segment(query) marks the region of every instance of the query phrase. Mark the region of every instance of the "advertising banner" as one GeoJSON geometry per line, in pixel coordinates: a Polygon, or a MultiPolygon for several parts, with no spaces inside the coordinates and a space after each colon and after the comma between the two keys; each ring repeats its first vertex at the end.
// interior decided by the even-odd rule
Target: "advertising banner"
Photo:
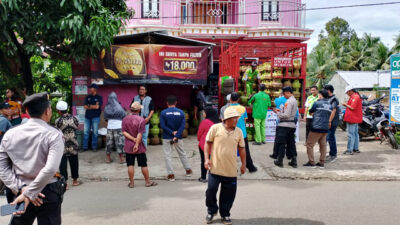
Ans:
{"type": "Polygon", "coordinates": [[[110,49],[102,51],[99,61],[91,64],[92,79],[97,83],[101,84],[140,83],[183,84],[203,85],[207,83],[208,67],[209,51],[208,47],[188,46],[160,45],[147,44],[145,45],[113,45],[110,49]]]}
{"type": "Polygon", "coordinates": [[[400,123],[400,55],[392,55],[390,61],[391,69],[391,73],[390,104],[390,122],[393,123],[400,123]]]}
{"type": "MultiPolygon", "coordinates": [[[[270,142],[270,143],[275,141],[276,133],[276,129],[278,122],[278,118],[276,114],[272,110],[268,110],[265,124],[266,130],[265,128],[266,138],[266,142],[270,142]]],[[[295,139],[296,143],[300,142],[299,133],[299,122],[297,122],[296,127],[295,135],[295,139]]]]}

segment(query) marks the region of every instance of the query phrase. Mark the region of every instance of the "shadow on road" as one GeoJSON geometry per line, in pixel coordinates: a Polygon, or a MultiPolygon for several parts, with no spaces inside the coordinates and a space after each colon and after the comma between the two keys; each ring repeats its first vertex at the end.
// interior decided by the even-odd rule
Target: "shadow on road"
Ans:
{"type": "Polygon", "coordinates": [[[266,218],[261,218],[243,219],[233,220],[234,225],[290,225],[324,225],[324,223],[322,222],[310,220],[299,218],[274,218],[264,217],[266,218]]]}

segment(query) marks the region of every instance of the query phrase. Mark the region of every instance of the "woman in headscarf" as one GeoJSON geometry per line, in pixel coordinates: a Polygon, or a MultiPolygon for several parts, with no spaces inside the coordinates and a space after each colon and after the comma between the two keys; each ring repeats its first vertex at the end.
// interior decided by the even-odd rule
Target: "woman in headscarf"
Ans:
{"type": "Polygon", "coordinates": [[[124,109],[119,102],[116,93],[112,92],[108,97],[108,101],[106,105],[104,111],[104,118],[107,122],[107,133],[106,140],[107,138],[106,151],[106,163],[110,163],[114,160],[111,159],[111,151],[115,148],[120,158],[120,164],[125,163],[124,150],[124,143],[125,139],[122,130],[122,121],[126,114],[124,109]]]}
{"type": "Polygon", "coordinates": [[[15,90],[14,88],[10,88],[6,90],[6,98],[5,102],[9,103],[10,107],[10,113],[9,118],[12,125],[13,126],[19,125],[22,121],[21,114],[21,108],[22,102],[15,90]]]}
{"type": "Polygon", "coordinates": [[[220,122],[218,115],[217,110],[211,107],[206,107],[204,111],[204,115],[203,115],[205,119],[200,123],[197,136],[199,142],[198,147],[199,145],[199,151],[201,158],[201,165],[200,163],[201,171],[201,176],[198,180],[199,182],[206,183],[207,181],[206,177],[207,173],[207,171],[204,166],[205,159],[204,156],[204,147],[207,134],[210,128],[215,124],[220,122]]]}

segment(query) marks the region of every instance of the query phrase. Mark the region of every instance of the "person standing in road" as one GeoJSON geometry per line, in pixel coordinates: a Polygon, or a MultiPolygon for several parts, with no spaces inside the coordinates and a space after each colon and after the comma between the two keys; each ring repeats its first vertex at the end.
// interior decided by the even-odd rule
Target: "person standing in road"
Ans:
{"type": "Polygon", "coordinates": [[[336,129],[339,123],[339,116],[340,110],[339,105],[339,101],[335,95],[333,94],[334,92],[334,88],[332,85],[328,84],[324,86],[324,89],[328,91],[329,96],[328,100],[332,107],[332,111],[331,115],[329,119],[330,127],[328,131],[327,140],[329,144],[330,150],[329,155],[326,159],[326,163],[329,163],[335,161],[337,157],[337,150],[336,139],[335,135],[336,129]]]}
{"type": "Polygon", "coordinates": [[[12,125],[9,120],[8,120],[6,116],[9,114],[10,108],[9,104],[5,102],[0,104],[0,144],[4,135],[12,126],[12,125]]]}
{"type": "Polygon", "coordinates": [[[154,103],[153,99],[149,96],[147,94],[148,90],[146,85],[143,84],[138,86],[138,95],[134,97],[134,98],[131,103],[131,105],[135,102],[139,102],[142,107],[140,114],[145,120],[146,124],[146,130],[143,134],[142,136],[143,142],[147,149],[148,143],[148,137],[150,125],[150,121],[154,113],[155,109],[154,103]]]}
{"type": "Polygon", "coordinates": [[[64,149],[63,134],[59,130],[48,125],[52,116],[52,111],[48,95],[46,92],[28,96],[25,100],[23,105],[27,110],[31,118],[28,122],[9,130],[4,136],[0,148],[0,178],[9,189],[13,192],[16,197],[12,204],[14,205],[24,202],[25,208],[23,212],[17,212],[17,216],[12,217],[11,225],[32,225],[36,217],[38,225],[61,225],[61,204],[65,186],[59,181],[55,175],[59,168],[64,149]]]}
{"type": "Polygon", "coordinates": [[[60,172],[64,177],[67,182],[68,178],[67,164],[69,160],[69,162],[71,171],[71,175],[73,180],[72,186],[77,186],[81,184],[78,180],[79,176],[79,162],[78,155],[79,145],[77,139],[76,134],[79,124],[79,120],[72,115],[68,113],[68,106],[67,102],[63,101],[59,101],[56,106],[57,111],[60,116],[55,122],[55,126],[62,131],[65,143],[64,148],[64,153],[61,161],[60,168],[60,172]]]}
{"type": "Polygon", "coordinates": [[[258,70],[257,69],[257,62],[253,62],[250,69],[246,70],[246,71],[242,79],[244,83],[244,92],[245,96],[249,96],[252,94],[253,88],[253,84],[261,83],[260,82],[260,74],[258,70]]]}
{"type": "Polygon", "coordinates": [[[332,106],[328,100],[329,96],[328,92],[325,90],[321,90],[319,93],[319,99],[313,105],[309,112],[313,117],[311,126],[309,136],[307,140],[307,148],[308,162],[303,166],[307,167],[311,167],[316,168],[314,167],[324,168],[325,159],[326,157],[326,139],[328,131],[330,127],[330,119],[332,111],[332,106]],[[315,165],[314,154],[313,148],[317,142],[319,144],[320,152],[320,158],[319,162],[315,165]]]}
{"type": "Polygon", "coordinates": [[[237,123],[237,127],[241,129],[244,138],[246,154],[246,166],[250,173],[254,173],[258,170],[255,166],[252,159],[250,152],[247,136],[246,125],[246,121],[248,118],[246,108],[242,106],[238,103],[240,98],[239,94],[235,92],[234,91],[231,95],[231,103],[229,107],[232,107],[236,109],[239,113],[241,115],[237,123]]]}
{"type": "Polygon", "coordinates": [[[347,124],[347,133],[348,139],[347,150],[343,153],[346,154],[353,155],[353,152],[360,153],[359,147],[359,143],[358,124],[362,122],[363,118],[362,105],[362,101],[360,96],[358,92],[356,92],[354,88],[350,86],[345,88],[345,92],[349,97],[348,102],[343,104],[346,108],[345,114],[344,116],[344,120],[347,124]]]}
{"type": "Polygon", "coordinates": [[[97,153],[98,131],[100,121],[101,109],[103,102],[103,97],[97,94],[98,87],[95,83],[90,86],[90,94],[85,98],[84,108],[86,109],[85,116],[84,126],[83,151],[88,150],[89,146],[89,139],[90,133],[92,130],[92,135],[91,146],[93,151],[97,153]]]}
{"type": "Polygon", "coordinates": [[[265,121],[267,114],[268,108],[272,107],[271,106],[271,101],[269,95],[264,92],[266,88],[265,84],[260,84],[259,87],[259,92],[252,97],[249,101],[250,104],[253,104],[253,110],[252,115],[254,119],[254,124],[256,136],[253,145],[257,145],[266,144],[265,139],[266,138],[265,133],[265,121]]]}
{"type": "Polygon", "coordinates": [[[313,104],[318,100],[318,90],[317,86],[312,86],[310,89],[311,95],[306,99],[305,108],[305,115],[304,120],[306,123],[306,142],[310,131],[312,120],[313,116],[309,113],[309,109],[311,109],[313,104]]]}
{"type": "Polygon", "coordinates": [[[218,116],[217,110],[211,107],[206,107],[204,111],[205,115],[205,119],[200,123],[199,128],[197,134],[197,139],[199,143],[198,146],[201,159],[201,165],[200,163],[201,172],[201,176],[198,180],[199,182],[206,183],[207,181],[207,171],[204,166],[205,161],[204,152],[204,148],[206,136],[211,126],[220,122],[218,116]]]}
{"type": "Polygon", "coordinates": [[[148,187],[156,186],[158,184],[150,180],[149,171],[147,166],[146,147],[142,141],[143,140],[142,136],[145,131],[146,122],[144,118],[140,114],[142,107],[139,102],[133,102],[131,106],[131,114],[125,117],[122,122],[122,130],[125,137],[125,142],[124,149],[126,154],[126,158],[128,169],[128,173],[130,182],[128,185],[129,188],[134,188],[134,173],[135,159],[137,159],[138,165],[141,169],[143,175],[145,179],[145,186],[148,187]]]}
{"type": "Polygon", "coordinates": [[[119,102],[116,93],[112,92],[108,97],[108,101],[104,109],[104,118],[107,122],[106,151],[106,163],[112,163],[111,155],[112,149],[113,151],[114,147],[119,155],[119,160],[120,164],[125,163],[124,148],[124,144],[125,140],[124,136],[122,132],[122,121],[126,115],[126,113],[124,109],[119,102]]]}
{"type": "Polygon", "coordinates": [[[175,176],[172,165],[172,149],[176,149],[184,168],[185,168],[187,177],[192,177],[192,170],[187,157],[186,153],[183,148],[182,134],[184,130],[186,121],[184,112],[176,107],[177,103],[176,97],[172,95],[167,97],[167,104],[168,108],[162,111],[160,119],[160,125],[163,130],[163,147],[168,177],[167,177],[169,181],[175,181],[175,176]]]}
{"type": "Polygon", "coordinates": [[[276,136],[276,140],[278,147],[278,158],[274,162],[275,165],[279,167],[283,167],[283,159],[285,155],[285,151],[290,151],[291,161],[289,165],[297,169],[297,154],[295,142],[295,137],[296,125],[297,121],[296,116],[298,109],[298,104],[296,100],[293,95],[293,89],[290,87],[284,87],[282,90],[284,96],[287,100],[283,108],[284,109],[280,109],[274,108],[273,110],[277,115],[280,121],[277,128],[276,136]]]}
{"type": "Polygon", "coordinates": [[[235,107],[228,107],[224,113],[224,119],[223,123],[213,125],[207,135],[204,152],[205,156],[205,161],[204,165],[206,169],[210,171],[208,178],[208,187],[206,193],[206,204],[208,213],[206,219],[206,223],[211,224],[219,209],[221,220],[223,224],[232,224],[230,217],[230,211],[233,205],[236,196],[237,186],[237,177],[238,173],[237,168],[237,150],[239,149],[240,158],[242,163],[240,169],[241,174],[246,173],[246,156],[244,138],[241,130],[236,126],[238,121],[241,116],[235,107]],[[217,192],[221,185],[219,203],[219,207],[217,204],[217,192]]]}

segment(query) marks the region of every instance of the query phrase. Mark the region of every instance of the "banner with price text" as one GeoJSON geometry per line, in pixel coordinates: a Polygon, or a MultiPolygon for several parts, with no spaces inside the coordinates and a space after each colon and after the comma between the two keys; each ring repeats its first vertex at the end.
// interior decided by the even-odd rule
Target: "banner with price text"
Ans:
{"type": "Polygon", "coordinates": [[[164,45],[156,45],[148,44],[146,45],[115,45],[101,53],[99,61],[92,63],[91,67],[92,77],[97,83],[104,84],[113,84],[128,83],[132,84],[143,83],[177,84],[200,85],[205,85],[207,81],[210,51],[208,47],[164,45]]]}

